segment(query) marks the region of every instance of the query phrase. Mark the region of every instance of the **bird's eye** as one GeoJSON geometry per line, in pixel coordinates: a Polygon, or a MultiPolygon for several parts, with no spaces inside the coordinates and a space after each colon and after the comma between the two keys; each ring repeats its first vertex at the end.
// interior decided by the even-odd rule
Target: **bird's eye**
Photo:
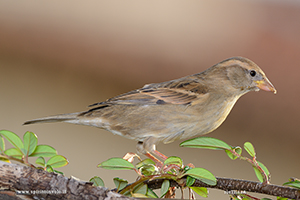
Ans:
{"type": "Polygon", "coordinates": [[[253,78],[256,74],[256,71],[252,70],[251,69],[250,74],[253,78]]]}

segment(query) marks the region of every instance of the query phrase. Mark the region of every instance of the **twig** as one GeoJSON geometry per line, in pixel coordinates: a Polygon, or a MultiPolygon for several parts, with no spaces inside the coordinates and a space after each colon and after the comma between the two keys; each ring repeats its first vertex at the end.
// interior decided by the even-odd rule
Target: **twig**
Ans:
{"type": "MultiPolygon", "coordinates": [[[[259,182],[235,179],[217,177],[217,184],[214,186],[208,185],[198,180],[197,179],[193,185],[195,187],[202,187],[213,188],[222,190],[227,191],[237,190],[238,191],[252,192],[270,195],[283,197],[291,199],[300,199],[300,190],[294,188],[270,184],[264,185],[259,182]]],[[[159,180],[154,180],[147,182],[149,188],[153,189],[157,189],[160,188],[163,181],[162,179],[157,179],[159,180]]],[[[179,186],[175,181],[171,181],[171,187],[179,187],[179,186]]],[[[184,183],[186,180],[184,177],[183,179],[184,183]]]]}

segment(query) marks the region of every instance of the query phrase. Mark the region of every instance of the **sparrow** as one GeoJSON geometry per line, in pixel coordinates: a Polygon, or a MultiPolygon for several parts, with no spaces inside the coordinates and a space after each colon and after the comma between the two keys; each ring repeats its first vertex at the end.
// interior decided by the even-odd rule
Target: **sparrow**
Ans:
{"type": "Polygon", "coordinates": [[[137,146],[137,151],[153,159],[157,156],[164,160],[166,156],[156,150],[156,146],[159,142],[168,143],[178,140],[188,139],[210,133],[221,125],[228,115],[236,102],[241,96],[251,91],[260,91],[258,90],[270,91],[276,94],[276,90],[264,73],[254,62],[246,58],[240,57],[232,57],[217,64],[200,73],[165,82],[148,84],[139,89],[133,90],[127,93],[119,95],[102,102],[90,105],[90,109],[86,111],[57,115],[26,121],[23,125],[48,122],[65,122],[75,124],[86,125],[101,128],[121,136],[138,141],[137,146]]]}

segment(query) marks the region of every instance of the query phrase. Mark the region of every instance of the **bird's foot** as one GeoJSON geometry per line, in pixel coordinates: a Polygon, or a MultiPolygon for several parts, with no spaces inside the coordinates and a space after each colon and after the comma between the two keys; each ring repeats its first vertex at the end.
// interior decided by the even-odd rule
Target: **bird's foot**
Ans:
{"type": "MultiPolygon", "coordinates": [[[[161,172],[162,173],[172,172],[173,171],[175,173],[180,171],[186,168],[186,167],[191,168],[195,168],[195,166],[194,165],[190,163],[185,166],[182,164],[166,164],[164,161],[168,159],[168,157],[158,151],[155,150],[152,154],[148,152],[144,154],[146,156],[151,159],[154,163],[153,165],[155,166],[156,170],[161,172]],[[155,156],[153,155],[154,153],[155,155],[155,156]]],[[[127,152],[123,158],[124,159],[132,163],[133,163],[135,157],[138,158],[139,161],[143,161],[142,160],[137,154],[132,152],[127,152]]],[[[139,172],[140,175],[143,175],[141,174],[143,173],[139,172]]],[[[179,158],[178,158],[178,159],[182,160],[179,158]]]]}
{"type": "MultiPolygon", "coordinates": [[[[153,155],[149,153],[144,154],[149,158],[156,163],[156,167],[158,167],[159,168],[161,172],[165,173],[174,170],[178,172],[181,170],[185,169],[186,167],[191,168],[195,168],[195,166],[191,163],[190,163],[185,166],[183,164],[175,163],[177,164],[165,164],[165,161],[169,158],[155,149],[153,152],[156,156],[158,156],[156,157],[153,155]],[[157,157],[162,158],[161,159],[160,161],[157,157]]],[[[182,163],[182,160],[179,158],[181,162],[182,163]]]]}

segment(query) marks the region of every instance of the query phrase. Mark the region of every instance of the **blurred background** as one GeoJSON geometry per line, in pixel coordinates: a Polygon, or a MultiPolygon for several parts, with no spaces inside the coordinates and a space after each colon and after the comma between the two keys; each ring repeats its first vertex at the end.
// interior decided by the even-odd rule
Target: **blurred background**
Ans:
{"type": "MultiPolygon", "coordinates": [[[[127,152],[135,152],[136,142],[97,128],[59,123],[22,126],[23,121],[49,115],[74,112],[86,110],[88,105],[143,86],[148,83],[167,81],[202,71],[224,59],[234,56],[243,56],[251,59],[261,67],[279,92],[275,95],[263,91],[249,93],[240,99],[223,125],[208,136],[223,140],[234,146],[250,141],[257,150],[257,159],[267,166],[272,176],[271,183],[280,185],[292,177],[300,177],[299,129],[300,109],[299,103],[300,97],[300,67],[300,1],[264,1],[213,0],[209,1],[84,1],[66,1],[62,2],[42,1],[0,1],[0,111],[0,129],[6,129],[14,132],[21,136],[27,131],[32,131],[38,135],[39,144],[48,144],[55,148],[70,161],[69,165],[60,169],[67,176],[73,176],[86,181],[96,175],[103,178],[107,187],[114,187],[112,179],[118,177],[127,179],[131,182],[135,180],[135,172],[111,171],[95,167],[101,162],[112,157],[121,157],[127,152]]],[[[223,151],[180,148],[179,141],[167,145],[159,144],[157,149],[168,155],[175,155],[183,158],[184,162],[208,169],[216,176],[253,180],[257,180],[252,168],[248,163],[239,160],[231,161],[223,151]]],[[[229,199],[224,192],[211,189],[209,199],[229,199]]]]}

